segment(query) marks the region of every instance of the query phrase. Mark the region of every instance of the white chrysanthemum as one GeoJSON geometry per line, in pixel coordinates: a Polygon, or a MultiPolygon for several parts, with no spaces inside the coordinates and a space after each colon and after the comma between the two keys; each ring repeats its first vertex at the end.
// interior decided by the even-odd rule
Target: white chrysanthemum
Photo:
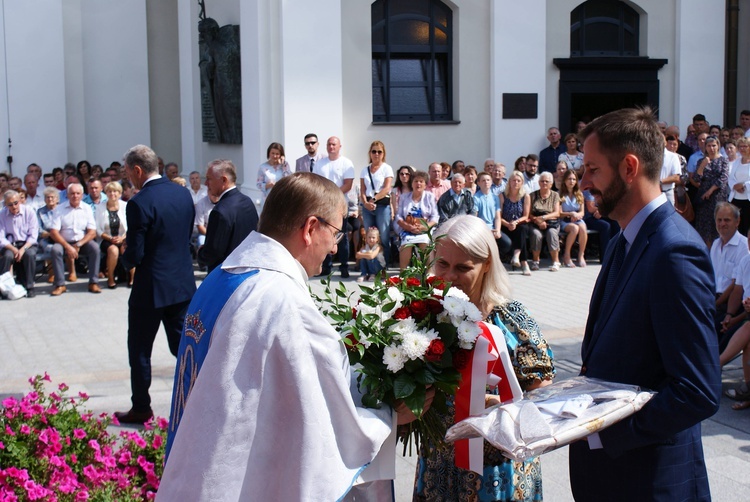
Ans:
{"type": "Polygon", "coordinates": [[[470,321],[474,322],[478,322],[482,320],[482,315],[479,309],[471,302],[467,301],[464,305],[464,314],[466,318],[470,321]]]}
{"type": "Polygon", "coordinates": [[[422,334],[426,337],[427,337],[429,341],[431,341],[439,338],[439,333],[433,329],[431,329],[427,331],[422,331],[422,334]]]}
{"type": "Polygon", "coordinates": [[[402,335],[401,349],[407,358],[414,360],[419,358],[423,358],[430,344],[431,340],[422,333],[418,331],[410,331],[402,335]]]}
{"type": "Polygon", "coordinates": [[[445,310],[438,314],[437,313],[436,319],[438,323],[443,323],[447,324],[451,323],[451,317],[445,310]]]}
{"type": "Polygon", "coordinates": [[[407,359],[406,355],[402,351],[397,345],[390,345],[385,348],[383,356],[383,363],[386,364],[388,370],[395,373],[402,369],[407,359]]]}
{"type": "Polygon", "coordinates": [[[464,304],[465,302],[458,298],[450,296],[445,296],[441,301],[441,303],[448,314],[453,317],[459,317],[464,315],[464,304]]]}
{"type": "Polygon", "coordinates": [[[390,326],[389,331],[397,334],[402,335],[406,333],[411,332],[416,330],[416,322],[411,317],[406,319],[400,320],[394,325],[390,326]]]}
{"type": "Polygon", "coordinates": [[[441,289],[433,289],[432,294],[437,297],[442,297],[443,295],[443,290],[441,289]]]}
{"type": "Polygon", "coordinates": [[[461,299],[467,301],[469,301],[469,297],[462,291],[459,289],[455,287],[451,287],[448,292],[448,293],[444,295],[447,297],[452,297],[461,299]]]}
{"type": "Polygon", "coordinates": [[[387,291],[388,296],[394,301],[395,301],[399,304],[404,301],[404,296],[398,288],[394,287],[389,287],[387,291]]]}
{"type": "Polygon", "coordinates": [[[477,338],[481,333],[481,329],[475,322],[467,321],[462,321],[457,328],[457,334],[461,348],[470,349],[473,345],[477,338]]]}

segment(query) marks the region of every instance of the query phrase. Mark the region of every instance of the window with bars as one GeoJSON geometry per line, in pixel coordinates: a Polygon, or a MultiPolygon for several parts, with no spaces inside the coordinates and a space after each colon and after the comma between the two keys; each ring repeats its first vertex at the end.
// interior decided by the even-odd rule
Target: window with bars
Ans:
{"type": "Polygon", "coordinates": [[[576,7],[571,13],[571,57],[635,57],[639,56],[639,15],[637,11],[623,2],[616,0],[589,0],[576,7]]]}
{"type": "Polygon", "coordinates": [[[377,0],[372,5],[372,68],[373,122],[379,123],[400,122],[440,122],[453,120],[452,105],[452,10],[439,0],[377,0]]]}

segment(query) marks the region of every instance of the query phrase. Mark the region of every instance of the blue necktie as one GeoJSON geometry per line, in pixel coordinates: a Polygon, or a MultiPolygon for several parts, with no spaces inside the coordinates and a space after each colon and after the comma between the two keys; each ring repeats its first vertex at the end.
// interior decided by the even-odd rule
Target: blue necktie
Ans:
{"type": "Polygon", "coordinates": [[[310,161],[310,172],[313,172],[313,168],[315,163],[315,158],[311,158],[310,161]]]}
{"type": "Polygon", "coordinates": [[[621,231],[620,234],[615,244],[615,248],[605,284],[605,288],[602,297],[600,308],[606,306],[609,298],[613,290],[622,265],[624,261],[627,241],[621,231]]]}

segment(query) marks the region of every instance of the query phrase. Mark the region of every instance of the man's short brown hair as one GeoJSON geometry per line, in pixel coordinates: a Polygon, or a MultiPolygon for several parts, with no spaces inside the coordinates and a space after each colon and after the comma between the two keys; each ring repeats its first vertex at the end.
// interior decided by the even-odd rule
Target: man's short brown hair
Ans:
{"type": "Polygon", "coordinates": [[[614,169],[627,154],[633,154],[643,163],[645,176],[651,181],[658,181],[663,161],[664,149],[664,137],[658,126],[654,112],[649,106],[644,107],[620,109],[599,117],[587,125],[580,134],[580,140],[584,141],[589,135],[596,134],[601,148],[608,159],[610,166],[614,169]]]}
{"type": "Polygon", "coordinates": [[[289,236],[304,225],[306,220],[311,216],[320,216],[335,225],[340,222],[341,217],[347,206],[345,198],[339,187],[331,181],[321,176],[308,172],[296,172],[291,175],[283,178],[272,187],[262,209],[258,225],[258,232],[273,238],[283,238],[289,236]]]}

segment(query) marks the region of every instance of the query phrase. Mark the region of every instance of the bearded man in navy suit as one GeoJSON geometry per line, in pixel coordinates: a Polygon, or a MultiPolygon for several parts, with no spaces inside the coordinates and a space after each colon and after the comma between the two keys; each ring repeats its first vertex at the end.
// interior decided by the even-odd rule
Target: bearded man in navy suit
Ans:
{"type": "Polygon", "coordinates": [[[125,251],[121,257],[126,269],[137,268],[129,301],[128,351],[131,370],[132,407],[129,411],[114,413],[121,423],[143,423],[153,416],[149,391],[151,380],[151,354],[154,341],[160,324],[164,325],[170,350],[173,355],[177,354],[186,310],[196,289],[190,250],[190,241],[194,218],[194,209],[189,190],[159,175],[158,157],[148,146],[138,145],[131,148],[124,156],[125,171],[133,186],[140,191],[129,200],[126,209],[128,228],[125,251]]]}
{"type": "Polygon", "coordinates": [[[256,230],[258,222],[258,214],[252,199],[240,192],[236,185],[236,168],[230,160],[218,159],[209,163],[206,175],[206,185],[210,195],[219,199],[210,214],[207,227],[205,244],[198,250],[198,258],[199,262],[206,265],[209,273],[226,259],[229,255],[252,231],[256,230]]]}
{"type": "Polygon", "coordinates": [[[582,375],[605,380],[636,385],[658,392],[639,412],[570,446],[569,454],[571,486],[575,500],[655,500],[676,501],[711,500],[701,441],[701,421],[713,415],[719,407],[721,381],[717,342],[712,323],[714,307],[714,281],[708,250],[694,229],[680,216],[661,192],[659,180],[664,140],[651,109],[622,109],[595,119],[580,133],[584,143],[584,173],[580,186],[595,197],[600,213],[618,221],[623,231],[611,241],[593,293],[582,348],[582,375]]]}

